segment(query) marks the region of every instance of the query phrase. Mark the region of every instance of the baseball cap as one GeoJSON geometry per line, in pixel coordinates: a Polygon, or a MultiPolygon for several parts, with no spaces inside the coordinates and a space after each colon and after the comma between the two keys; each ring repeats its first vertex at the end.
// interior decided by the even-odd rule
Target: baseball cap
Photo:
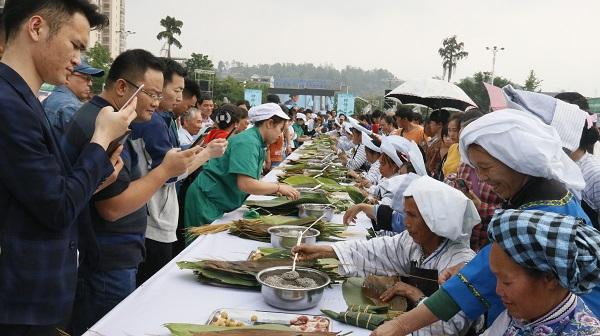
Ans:
{"type": "Polygon", "coordinates": [[[84,60],[82,59],[80,64],[73,69],[74,72],[77,72],[95,77],[102,77],[104,74],[104,70],[95,68],[90,65],[84,60]]]}
{"type": "Polygon", "coordinates": [[[287,114],[283,112],[283,111],[279,105],[274,103],[267,103],[263,104],[251,108],[248,112],[249,118],[252,122],[256,122],[265,120],[269,119],[274,116],[277,116],[285,120],[290,120],[287,114]]]}

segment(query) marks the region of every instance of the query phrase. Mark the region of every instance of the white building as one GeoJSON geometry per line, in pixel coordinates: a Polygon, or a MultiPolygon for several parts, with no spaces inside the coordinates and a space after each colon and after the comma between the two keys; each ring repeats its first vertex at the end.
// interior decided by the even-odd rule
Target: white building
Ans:
{"type": "Polygon", "coordinates": [[[89,46],[91,48],[98,42],[109,49],[112,59],[116,58],[120,53],[126,50],[126,40],[129,33],[125,27],[125,0],[91,0],[91,2],[97,5],[102,13],[109,17],[109,25],[102,30],[98,31],[92,31],[90,35],[89,46]]]}

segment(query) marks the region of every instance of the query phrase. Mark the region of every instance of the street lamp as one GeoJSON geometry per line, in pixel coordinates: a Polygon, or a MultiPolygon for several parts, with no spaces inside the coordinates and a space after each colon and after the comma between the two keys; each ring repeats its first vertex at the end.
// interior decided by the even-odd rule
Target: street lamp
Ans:
{"type": "Polygon", "coordinates": [[[504,47],[500,47],[495,46],[491,47],[486,47],[486,50],[491,50],[493,55],[492,64],[492,70],[491,75],[490,84],[493,85],[495,73],[495,68],[496,54],[500,51],[505,50],[505,48],[504,47]]]}

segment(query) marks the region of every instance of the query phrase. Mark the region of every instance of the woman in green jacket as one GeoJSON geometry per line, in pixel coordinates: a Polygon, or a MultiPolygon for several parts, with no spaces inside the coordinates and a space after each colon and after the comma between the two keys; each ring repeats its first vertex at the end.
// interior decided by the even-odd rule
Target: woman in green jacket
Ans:
{"type": "Polygon", "coordinates": [[[228,148],[223,156],[209,161],[187,191],[185,202],[185,228],[210,224],[224,214],[239,208],[250,194],[259,195],[267,195],[278,194],[296,200],[299,196],[299,192],[289,185],[271,182],[260,181],[267,146],[276,141],[286,126],[286,121],[290,119],[277,104],[269,103],[251,108],[249,112],[250,120],[254,123],[253,127],[234,136],[229,140],[228,148]]]}

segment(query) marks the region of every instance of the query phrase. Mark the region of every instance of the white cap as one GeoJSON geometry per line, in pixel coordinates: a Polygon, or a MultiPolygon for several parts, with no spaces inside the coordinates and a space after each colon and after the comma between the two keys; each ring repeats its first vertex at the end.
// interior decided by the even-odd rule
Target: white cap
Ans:
{"type": "Polygon", "coordinates": [[[281,108],[278,104],[272,103],[268,103],[260,105],[251,108],[248,112],[250,121],[255,122],[261,121],[269,119],[274,116],[277,116],[285,120],[289,120],[288,116],[281,108]]]}
{"type": "Polygon", "coordinates": [[[301,119],[305,121],[306,123],[307,119],[307,118],[305,114],[303,113],[296,113],[296,119],[301,119]]]}
{"type": "Polygon", "coordinates": [[[343,125],[345,132],[350,133],[351,135],[352,131],[352,127],[350,123],[348,122],[344,122],[343,125]]]}
{"type": "Polygon", "coordinates": [[[348,117],[348,119],[351,125],[351,127],[363,133],[368,133],[366,134],[370,135],[373,133],[361,125],[359,123],[357,120],[351,117],[348,117]]]}
{"type": "Polygon", "coordinates": [[[382,152],[380,148],[373,143],[372,138],[366,133],[362,132],[362,144],[366,147],[378,153],[380,153],[382,152]]]}
{"type": "Polygon", "coordinates": [[[406,157],[406,159],[410,161],[417,174],[421,176],[427,175],[426,169],[422,155],[417,145],[412,141],[400,136],[387,136],[382,139],[382,142],[380,147],[382,152],[392,159],[398,167],[402,167],[404,164],[397,152],[399,152],[406,157]]]}

